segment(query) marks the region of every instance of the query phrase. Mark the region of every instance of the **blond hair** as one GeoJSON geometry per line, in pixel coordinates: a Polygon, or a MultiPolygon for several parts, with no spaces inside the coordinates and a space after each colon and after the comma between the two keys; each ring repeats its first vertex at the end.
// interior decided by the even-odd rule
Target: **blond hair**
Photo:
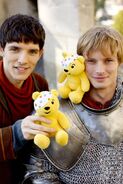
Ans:
{"type": "Polygon", "coordinates": [[[77,46],[77,53],[80,55],[87,54],[92,50],[100,49],[103,53],[104,55],[107,54],[107,53],[109,50],[112,55],[115,52],[117,52],[117,56],[119,63],[123,63],[123,36],[117,31],[112,28],[105,26],[96,26],[90,29],[83,35],[79,38],[77,46]]]}

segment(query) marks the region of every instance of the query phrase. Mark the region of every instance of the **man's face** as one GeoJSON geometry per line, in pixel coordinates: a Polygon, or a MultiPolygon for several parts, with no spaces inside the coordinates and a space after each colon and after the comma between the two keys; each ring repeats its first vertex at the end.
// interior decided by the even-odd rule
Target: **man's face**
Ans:
{"type": "Polygon", "coordinates": [[[15,86],[20,87],[23,83],[28,77],[32,72],[34,69],[42,53],[42,50],[40,50],[39,45],[31,42],[27,43],[22,42],[16,43],[18,42],[10,42],[12,43],[7,43],[3,51],[3,65],[5,74],[9,81],[15,85],[15,86]]]}
{"type": "Polygon", "coordinates": [[[115,86],[116,84],[117,75],[119,63],[118,62],[117,55],[115,52],[114,55],[108,54],[108,56],[104,56],[100,50],[96,50],[89,53],[87,58],[86,61],[86,72],[89,79],[92,85],[95,89],[108,89],[106,88],[112,89],[112,86],[115,86]]]}

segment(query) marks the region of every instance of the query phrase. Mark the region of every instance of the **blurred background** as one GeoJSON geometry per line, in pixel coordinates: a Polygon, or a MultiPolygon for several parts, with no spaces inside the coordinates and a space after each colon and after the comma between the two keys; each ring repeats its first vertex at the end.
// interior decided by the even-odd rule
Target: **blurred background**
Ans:
{"type": "Polygon", "coordinates": [[[76,53],[76,45],[79,38],[84,32],[94,25],[105,25],[113,27],[123,34],[123,0],[19,0],[21,1],[13,0],[0,0],[0,26],[4,20],[11,15],[18,13],[27,14],[35,17],[39,19],[43,26],[46,32],[46,39],[43,58],[40,59],[36,68],[36,71],[46,77],[49,83],[50,88],[57,88],[57,78],[61,68],[62,52],[67,51],[65,52],[76,53]]]}

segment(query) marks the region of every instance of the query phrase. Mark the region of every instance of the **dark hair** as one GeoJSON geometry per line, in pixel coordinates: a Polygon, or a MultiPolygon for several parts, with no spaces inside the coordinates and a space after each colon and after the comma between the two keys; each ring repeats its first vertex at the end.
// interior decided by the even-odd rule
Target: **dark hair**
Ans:
{"type": "Polygon", "coordinates": [[[2,48],[4,49],[6,45],[6,43],[17,42],[26,42],[24,43],[32,42],[36,44],[39,44],[40,50],[44,46],[45,36],[45,32],[43,27],[38,20],[38,19],[35,18],[27,15],[17,14],[6,19],[1,26],[0,31],[0,43],[2,48]]]}

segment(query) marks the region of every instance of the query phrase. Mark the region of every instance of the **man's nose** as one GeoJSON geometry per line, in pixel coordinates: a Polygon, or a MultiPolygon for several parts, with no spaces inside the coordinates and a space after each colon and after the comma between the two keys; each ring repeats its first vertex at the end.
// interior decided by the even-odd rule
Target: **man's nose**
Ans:
{"type": "Polygon", "coordinates": [[[105,71],[105,66],[103,62],[98,62],[96,68],[96,72],[99,73],[104,73],[105,71]]]}
{"type": "Polygon", "coordinates": [[[20,54],[18,59],[18,63],[23,64],[27,63],[28,55],[27,53],[23,52],[21,53],[20,54]]]}

